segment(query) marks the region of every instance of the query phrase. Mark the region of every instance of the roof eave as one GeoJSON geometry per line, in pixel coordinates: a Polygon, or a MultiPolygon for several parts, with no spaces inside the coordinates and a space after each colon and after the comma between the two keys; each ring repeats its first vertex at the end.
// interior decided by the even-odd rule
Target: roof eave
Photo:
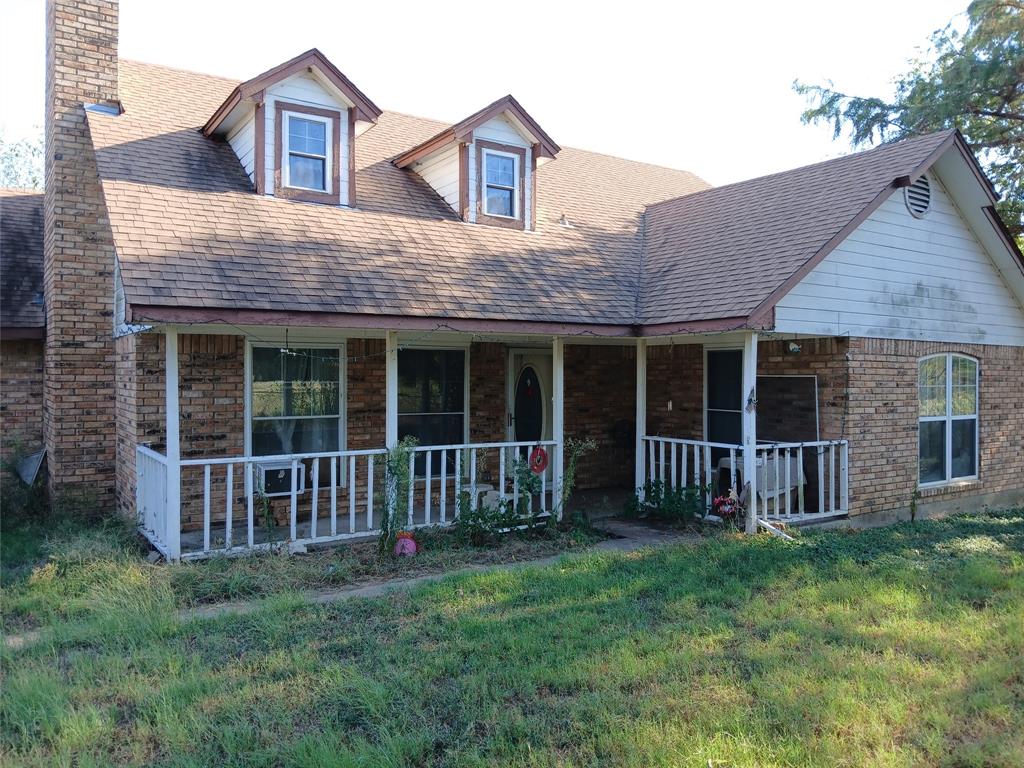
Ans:
{"type": "Polygon", "coordinates": [[[393,158],[391,162],[398,168],[405,168],[457,140],[453,130],[449,128],[407,151],[393,158]]]}
{"type": "Polygon", "coordinates": [[[313,48],[253,78],[238,85],[204,125],[202,132],[207,136],[212,135],[237,106],[242,102],[252,98],[272,85],[305,69],[317,69],[353,104],[356,119],[365,122],[376,123],[382,112],[366,95],[317,49],[313,48]]]}

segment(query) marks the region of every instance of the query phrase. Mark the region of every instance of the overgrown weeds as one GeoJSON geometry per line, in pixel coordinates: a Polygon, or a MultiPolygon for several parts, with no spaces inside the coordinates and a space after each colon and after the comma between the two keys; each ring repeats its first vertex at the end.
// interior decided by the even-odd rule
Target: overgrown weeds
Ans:
{"type": "MultiPolygon", "coordinates": [[[[381,599],[312,606],[285,594],[251,614],[182,622],[172,618],[179,574],[230,573],[234,563],[173,567],[145,565],[85,536],[57,545],[38,577],[64,605],[42,617],[47,632],[38,642],[0,654],[0,747],[5,765],[363,765],[424,766],[677,765],[787,766],[934,765],[1018,766],[1024,762],[1024,678],[1024,510],[850,532],[805,532],[794,542],[724,533],[699,544],[567,557],[550,566],[463,575],[381,599]],[[128,576],[110,573],[121,562],[128,576]]],[[[279,557],[232,561],[255,571],[313,559],[279,557]]],[[[365,556],[390,565],[419,562],[378,559],[371,543],[365,556]]],[[[509,537],[532,549],[539,542],[509,537]]]]}

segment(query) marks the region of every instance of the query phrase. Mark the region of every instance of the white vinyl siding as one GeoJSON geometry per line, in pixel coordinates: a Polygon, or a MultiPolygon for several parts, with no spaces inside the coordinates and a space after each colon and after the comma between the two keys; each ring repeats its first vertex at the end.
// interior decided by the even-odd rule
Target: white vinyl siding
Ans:
{"type": "Polygon", "coordinates": [[[505,116],[498,116],[486,122],[473,131],[474,139],[477,139],[524,148],[532,145],[505,116]]]}
{"type": "Polygon", "coordinates": [[[413,169],[436,191],[455,212],[459,212],[459,147],[457,143],[429,155],[413,165],[413,169]]]}
{"type": "MultiPolygon", "coordinates": [[[[265,122],[265,178],[271,181],[274,177],[275,128],[274,123],[276,110],[275,105],[278,100],[285,102],[324,109],[340,110],[341,114],[339,143],[340,155],[340,189],[333,191],[338,194],[339,202],[344,205],[348,205],[349,176],[348,105],[333,95],[310,74],[299,74],[282,81],[269,89],[266,96],[265,122]]],[[[273,194],[273,185],[268,182],[267,194],[273,194]]]]}
{"type": "Polygon", "coordinates": [[[961,216],[937,177],[932,175],[932,208],[924,218],[915,218],[905,206],[903,190],[897,190],[845,240],[784,297],[776,307],[776,331],[818,335],[847,335],[868,337],[1012,345],[1024,344],[1024,310],[1012,295],[995,266],[961,216]]]}
{"type": "Polygon", "coordinates": [[[249,115],[228,135],[228,141],[249,177],[250,181],[254,181],[255,139],[255,124],[254,115],[249,115]]]}

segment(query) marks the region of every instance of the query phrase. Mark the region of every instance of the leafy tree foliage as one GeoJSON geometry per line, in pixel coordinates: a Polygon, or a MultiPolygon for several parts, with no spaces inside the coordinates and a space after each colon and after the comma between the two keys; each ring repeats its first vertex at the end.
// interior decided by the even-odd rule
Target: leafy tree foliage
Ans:
{"type": "Polygon", "coordinates": [[[43,134],[40,129],[37,136],[10,142],[0,135],[0,187],[10,187],[34,189],[42,189],[44,176],[43,165],[43,134]]]}
{"type": "Polygon", "coordinates": [[[886,142],[954,127],[958,128],[977,153],[1003,197],[997,209],[1010,230],[1021,243],[1024,236],[1024,0],[974,0],[966,10],[966,27],[956,19],[930,37],[931,45],[925,57],[910,63],[910,70],[896,79],[894,99],[853,96],[834,90],[831,83],[826,86],[794,83],[794,90],[808,97],[812,106],[801,115],[804,123],[831,122],[836,138],[849,127],[854,148],[880,141],[886,142]]]}

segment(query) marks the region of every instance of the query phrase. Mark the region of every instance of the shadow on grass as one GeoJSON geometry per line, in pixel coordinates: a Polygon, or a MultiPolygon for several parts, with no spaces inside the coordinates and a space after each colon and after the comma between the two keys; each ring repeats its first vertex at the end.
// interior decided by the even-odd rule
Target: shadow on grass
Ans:
{"type": "Polygon", "coordinates": [[[80,633],[59,634],[41,647],[4,655],[4,747],[29,764],[76,752],[111,762],[128,752],[151,762],[261,764],[342,764],[559,764],[706,765],[709,760],[735,765],[925,763],[1020,764],[1024,687],[1019,670],[1024,653],[1024,514],[1018,511],[865,531],[809,533],[796,542],[722,535],[695,547],[670,547],[626,555],[568,556],[555,566],[461,576],[384,599],[305,607],[287,599],[251,615],[164,625],[158,608],[80,633]]]}

